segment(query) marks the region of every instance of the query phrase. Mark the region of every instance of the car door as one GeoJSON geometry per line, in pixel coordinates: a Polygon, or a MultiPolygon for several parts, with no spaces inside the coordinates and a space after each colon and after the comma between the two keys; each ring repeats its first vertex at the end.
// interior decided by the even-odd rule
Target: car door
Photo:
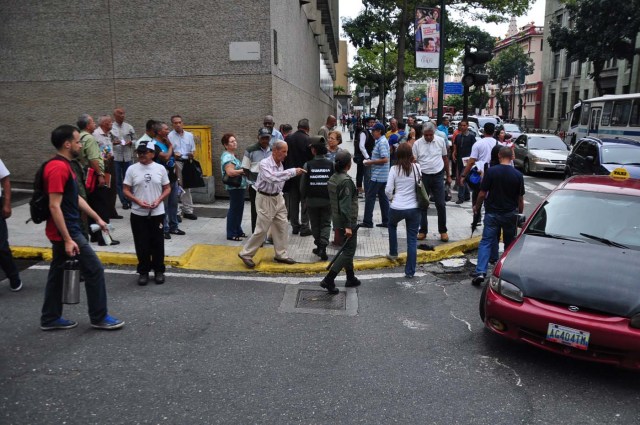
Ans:
{"type": "Polygon", "coordinates": [[[580,140],[573,151],[568,158],[567,165],[569,169],[571,175],[578,175],[585,174],[585,159],[587,155],[588,151],[588,140],[580,140]]]}
{"type": "Polygon", "coordinates": [[[522,168],[524,160],[527,155],[527,135],[521,135],[516,139],[515,144],[515,152],[514,165],[517,167],[522,168]]]}

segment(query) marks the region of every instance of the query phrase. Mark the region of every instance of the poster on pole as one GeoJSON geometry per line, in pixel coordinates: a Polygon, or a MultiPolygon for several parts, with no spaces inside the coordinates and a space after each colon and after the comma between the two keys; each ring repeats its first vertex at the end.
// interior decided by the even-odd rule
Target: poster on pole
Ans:
{"type": "Polygon", "coordinates": [[[439,69],[440,43],[440,8],[429,8],[417,6],[415,16],[415,43],[416,49],[415,53],[416,59],[416,68],[429,69],[439,69]]]}

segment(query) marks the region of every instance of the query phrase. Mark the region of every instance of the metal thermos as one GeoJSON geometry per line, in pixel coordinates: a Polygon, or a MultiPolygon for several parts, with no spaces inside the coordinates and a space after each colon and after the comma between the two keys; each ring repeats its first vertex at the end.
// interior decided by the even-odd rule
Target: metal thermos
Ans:
{"type": "Polygon", "coordinates": [[[62,302],[65,304],[78,304],[80,300],[80,276],[79,261],[76,259],[72,259],[65,262],[63,281],[63,289],[62,302]]]}

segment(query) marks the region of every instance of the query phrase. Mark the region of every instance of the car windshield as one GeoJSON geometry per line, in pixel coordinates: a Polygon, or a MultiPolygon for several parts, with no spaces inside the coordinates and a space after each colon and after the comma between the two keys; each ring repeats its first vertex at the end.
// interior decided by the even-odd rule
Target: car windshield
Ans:
{"type": "Polygon", "coordinates": [[[534,136],[530,136],[529,141],[529,149],[550,150],[556,150],[567,151],[567,145],[559,138],[555,136],[539,137],[534,136]]]}
{"type": "Polygon", "coordinates": [[[572,190],[565,189],[555,192],[541,207],[532,219],[525,233],[536,235],[550,235],[561,238],[576,239],[591,243],[601,243],[614,247],[627,247],[634,250],[640,250],[640,197],[625,195],[572,190]]]}
{"type": "Polygon", "coordinates": [[[633,164],[637,165],[640,164],[640,148],[621,145],[610,145],[602,147],[602,162],[606,164],[612,164],[629,165],[633,164]]]}
{"type": "Polygon", "coordinates": [[[519,127],[515,124],[511,124],[507,123],[508,124],[504,124],[504,130],[507,132],[517,132],[521,133],[521,131],[519,127]]]}

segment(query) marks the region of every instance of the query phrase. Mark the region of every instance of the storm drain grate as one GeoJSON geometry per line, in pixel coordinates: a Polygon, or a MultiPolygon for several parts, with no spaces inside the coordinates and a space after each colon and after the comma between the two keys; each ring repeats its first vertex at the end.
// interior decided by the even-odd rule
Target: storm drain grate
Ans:
{"type": "Polygon", "coordinates": [[[330,310],[346,310],[346,292],[341,292],[334,295],[329,294],[324,290],[309,290],[301,289],[298,293],[296,304],[296,308],[308,308],[330,310]]]}
{"type": "Polygon", "coordinates": [[[356,316],[358,311],[358,293],[357,288],[349,288],[339,287],[340,292],[335,295],[328,294],[324,289],[320,289],[317,285],[301,285],[285,285],[284,293],[282,301],[278,310],[282,313],[295,313],[338,316],[356,316]]]}

